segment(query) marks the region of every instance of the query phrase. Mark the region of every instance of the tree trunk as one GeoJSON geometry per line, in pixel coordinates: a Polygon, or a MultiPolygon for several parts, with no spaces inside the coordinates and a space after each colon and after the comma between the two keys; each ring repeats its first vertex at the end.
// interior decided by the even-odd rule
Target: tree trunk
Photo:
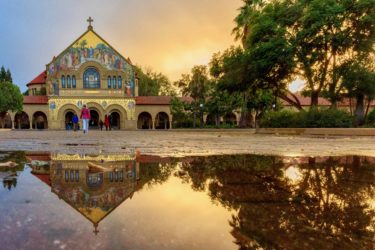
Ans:
{"type": "Polygon", "coordinates": [[[278,97],[280,97],[280,98],[288,103],[299,110],[300,111],[304,109],[302,107],[300,101],[297,96],[290,91],[288,89],[287,94],[287,95],[283,93],[278,92],[278,97]]]}
{"type": "Polygon", "coordinates": [[[364,94],[360,93],[356,95],[356,102],[355,115],[354,126],[360,126],[364,124],[365,107],[364,100],[364,94]]]}
{"type": "Polygon", "coordinates": [[[217,113],[215,116],[215,122],[216,128],[219,128],[220,124],[220,117],[217,113]]]}
{"type": "Polygon", "coordinates": [[[315,91],[312,91],[311,94],[311,107],[317,107],[319,104],[319,93],[315,91]]]}
{"type": "Polygon", "coordinates": [[[372,100],[368,98],[367,101],[366,109],[364,118],[366,121],[369,111],[370,105],[372,101],[372,100]]]}
{"type": "Polygon", "coordinates": [[[241,128],[250,127],[251,123],[250,121],[251,115],[249,111],[247,110],[243,111],[241,111],[241,114],[239,126],[241,128]]]}

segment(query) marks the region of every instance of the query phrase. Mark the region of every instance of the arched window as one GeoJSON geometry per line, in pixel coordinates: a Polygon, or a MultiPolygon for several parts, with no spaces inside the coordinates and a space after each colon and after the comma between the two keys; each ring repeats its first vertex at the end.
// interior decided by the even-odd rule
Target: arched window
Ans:
{"type": "Polygon", "coordinates": [[[61,82],[62,88],[66,88],[65,80],[65,76],[63,74],[61,77],[61,82]]]}
{"type": "Polygon", "coordinates": [[[111,78],[112,77],[108,76],[107,81],[108,89],[112,88],[111,87],[111,78]]]}
{"type": "Polygon", "coordinates": [[[72,76],[72,88],[76,88],[76,80],[75,76],[72,76]]]}
{"type": "Polygon", "coordinates": [[[68,74],[67,79],[67,88],[71,88],[71,78],[68,74]]]}
{"type": "Polygon", "coordinates": [[[121,89],[122,87],[122,78],[120,75],[118,78],[118,88],[121,89]]]}
{"type": "Polygon", "coordinates": [[[112,81],[112,85],[113,89],[116,89],[116,78],[117,77],[113,76],[112,81]]]}
{"type": "Polygon", "coordinates": [[[97,69],[92,67],[91,67],[87,69],[86,70],[83,75],[83,87],[86,88],[100,88],[100,75],[97,69]]]}

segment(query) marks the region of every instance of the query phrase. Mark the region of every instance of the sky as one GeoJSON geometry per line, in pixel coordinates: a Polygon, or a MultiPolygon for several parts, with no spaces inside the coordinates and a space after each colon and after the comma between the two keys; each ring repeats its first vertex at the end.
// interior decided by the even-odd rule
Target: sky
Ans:
{"type": "Polygon", "coordinates": [[[231,32],[235,25],[233,20],[238,13],[238,9],[242,4],[242,0],[93,0],[0,0],[0,65],[11,70],[14,83],[20,86],[22,91],[27,90],[25,85],[45,69],[45,65],[66,48],[76,39],[87,30],[87,20],[90,15],[94,20],[93,24],[94,30],[126,58],[130,57],[132,63],[167,75],[171,81],[176,81],[184,73],[189,73],[191,68],[195,65],[207,64],[215,52],[222,51],[236,43],[231,32]]]}

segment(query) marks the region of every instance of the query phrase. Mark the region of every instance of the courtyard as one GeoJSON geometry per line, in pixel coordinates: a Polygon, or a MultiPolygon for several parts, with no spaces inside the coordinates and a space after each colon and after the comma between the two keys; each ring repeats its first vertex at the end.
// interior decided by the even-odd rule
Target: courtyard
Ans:
{"type": "Polygon", "coordinates": [[[265,135],[255,134],[255,130],[250,129],[216,130],[178,130],[160,131],[156,130],[118,131],[107,131],[92,130],[87,134],[83,134],[81,130],[76,132],[68,131],[38,130],[15,131],[9,130],[0,130],[0,151],[50,151],[62,153],[91,153],[95,154],[102,153],[131,153],[135,151],[143,155],[155,155],[167,157],[202,156],[211,155],[256,154],[298,157],[305,156],[317,157],[322,156],[345,156],[349,155],[366,156],[375,156],[375,138],[370,136],[354,137],[345,136],[339,137],[312,137],[265,135]]]}

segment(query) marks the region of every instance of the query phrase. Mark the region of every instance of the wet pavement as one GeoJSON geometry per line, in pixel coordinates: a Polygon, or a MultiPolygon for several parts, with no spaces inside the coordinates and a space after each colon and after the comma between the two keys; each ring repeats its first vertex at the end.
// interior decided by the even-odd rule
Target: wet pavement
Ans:
{"type": "Polygon", "coordinates": [[[185,131],[172,130],[168,131],[89,131],[88,135],[81,132],[61,131],[12,131],[2,130],[0,134],[0,150],[46,151],[72,153],[78,152],[87,153],[130,153],[134,149],[143,154],[175,157],[207,155],[234,154],[268,154],[284,156],[344,156],[348,155],[375,156],[375,137],[348,137],[326,138],[314,138],[295,136],[285,136],[263,135],[254,134],[255,130],[223,130],[201,131],[197,130],[185,131]]]}
{"type": "Polygon", "coordinates": [[[23,152],[0,152],[0,162],[15,161],[18,167],[0,167],[0,181],[4,184],[0,188],[0,249],[298,249],[373,249],[375,245],[375,158],[354,156],[338,157],[285,157],[261,155],[239,155],[168,158],[137,154],[134,149],[131,154],[75,154],[23,152]]]}

